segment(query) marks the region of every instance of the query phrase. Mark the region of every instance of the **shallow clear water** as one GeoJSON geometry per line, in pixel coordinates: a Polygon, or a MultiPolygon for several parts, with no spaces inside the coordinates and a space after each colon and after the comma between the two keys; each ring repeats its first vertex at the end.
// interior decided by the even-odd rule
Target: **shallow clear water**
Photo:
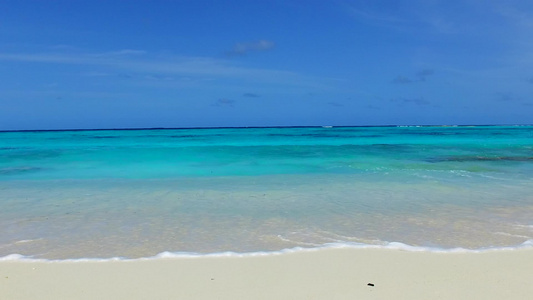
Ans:
{"type": "Polygon", "coordinates": [[[398,242],[420,247],[473,249],[516,246],[533,239],[533,126],[491,127],[376,127],[208,129],[28,132],[1,132],[0,140],[0,257],[15,253],[41,258],[134,257],[152,256],[164,251],[206,253],[229,251],[241,252],[272,251],[296,247],[317,247],[329,243],[356,243],[376,245],[398,242]]]}

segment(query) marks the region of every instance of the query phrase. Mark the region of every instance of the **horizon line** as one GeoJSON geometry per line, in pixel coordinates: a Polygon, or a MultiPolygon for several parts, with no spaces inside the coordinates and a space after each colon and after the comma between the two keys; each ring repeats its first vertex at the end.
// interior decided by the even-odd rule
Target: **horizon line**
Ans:
{"type": "Polygon", "coordinates": [[[85,128],[53,129],[28,129],[0,130],[0,132],[36,132],[71,131],[122,131],[145,130],[178,130],[201,129],[250,129],[273,128],[338,128],[359,127],[363,128],[374,127],[479,127],[502,126],[533,126],[533,124],[441,124],[437,125],[419,124],[398,124],[394,125],[336,125],[292,125],[285,126],[281,125],[269,126],[206,126],[184,127],[142,127],[96,128],[85,128]]]}

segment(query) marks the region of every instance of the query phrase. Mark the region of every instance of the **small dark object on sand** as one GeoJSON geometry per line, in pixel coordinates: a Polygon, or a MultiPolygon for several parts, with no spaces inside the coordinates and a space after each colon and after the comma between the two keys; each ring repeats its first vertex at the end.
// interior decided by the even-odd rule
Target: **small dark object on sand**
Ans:
{"type": "Polygon", "coordinates": [[[373,283],[369,283],[366,285],[371,286],[373,287],[375,285],[373,283]]]}

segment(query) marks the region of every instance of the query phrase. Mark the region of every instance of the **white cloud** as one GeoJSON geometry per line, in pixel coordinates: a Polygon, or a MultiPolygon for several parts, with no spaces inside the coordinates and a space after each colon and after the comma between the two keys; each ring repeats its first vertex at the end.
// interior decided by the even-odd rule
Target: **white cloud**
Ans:
{"type": "Polygon", "coordinates": [[[372,25],[386,27],[392,30],[411,32],[438,34],[484,36],[483,35],[493,36],[500,31],[502,26],[507,26],[510,20],[516,23],[520,23],[524,26],[533,27],[533,19],[531,13],[524,7],[527,5],[519,5],[518,1],[505,1],[501,0],[487,2],[475,0],[451,1],[407,0],[400,0],[391,3],[382,1],[353,1],[349,4],[345,5],[347,13],[357,20],[372,25]]]}
{"type": "Polygon", "coordinates": [[[255,52],[271,50],[275,45],[275,43],[271,41],[267,40],[257,40],[259,41],[245,42],[235,44],[232,50],[228,52],[228,55],[245,55],[251,52],[255,52]]]}
{"type": "Polygon", "coordinates": [[[212,104],[212,106],[219,107],[234,107],[234,105],[236,101],[234,100],[229,99],[225,98],[220,98],[212,104]]]}
{"type": "Polygon", "coordinates": [[[99,57],[114,57],[123,56],[142,55],[147,53],[147,52],[142,50],[126,49],[124,49],[122,50],[108,52],[100,53],[93,54],[96,56],[99,57]]]}
{"type": "Polygon", "coordinates": [[[294,77],[299,76],[295,73],[287,71],[264,69],[248,68],[232,65],[227,61],[204,57],[157,57],[145,55],[139,55],[146,52],[129,50],[122,50],[120,51],[97,53],[24,53],[0,53],[0,60],[7,61],[17,61],[35,63],[43,63],[66,64],[85,65],[106,66],[140,72],[147,72],[164,73],[186,75],[207,75],[222,76],[245,77],[249,76],[262,77],[266,78],[272,76],[294,77]]]}
{"type": "Polygon", "coordinates": [[[348,6],[348,13],[355,18],[363,21],[377,24],[390,23],[394,23],[398,24],[401,23],[405,23],[409,21],[408,19],[397,16],[381,11],[365,8],[360,8],[353,6],[348,6]]]}
{"type": "MultiPolygon", "coordinates": [[[[137,79],[148,76],[161,78],[172,76],[200,79],[238,79],[249,82],[257,82],[297,87],[328,88],[326,83],[332,80],[307,76],[294,72],[282,70],[246,67],[231,60],[206,57],[201,57],[162,55],[156,55],[140,50],[124,50],[94,53],[92,52],[74,51],[30,53],[0,53],[0,61],[73,65],[94,67],[89,71],[81,74],[94,77],[116,74],[134,74],[137,79]]],[[[248,46],[248,49],[256,48],[250,52],[268,48],[269,43],[259,43],[254,46],[248,46]]]]}
{"type": "Polygon", "coordinates": [[[248,93],[244,93],[242,96],[244,97],[253,98],[259,98],[260,96],[259,94],[247,92],[248,93]]]}
{"type": "MultiPolygon", "coordinates": [[[[512,1],[507,1],[498,3],[493,9],[496,14],[499,14],[515,25],[529,30],[533,29],[533,7],[524,7],[523,3],[522,5],[512,1]]],[[[531,4],[528,5],[531,6],[531,4]]]]}

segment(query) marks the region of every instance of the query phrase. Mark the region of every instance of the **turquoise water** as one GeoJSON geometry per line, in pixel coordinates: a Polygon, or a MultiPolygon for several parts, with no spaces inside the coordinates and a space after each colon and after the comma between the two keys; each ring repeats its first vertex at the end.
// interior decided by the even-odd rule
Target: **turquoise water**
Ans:
{"type": "Polygon", "coordinates": [[[164,251],[201,253],[274,251],[296,247],[318,247],[329,243],[385,246],[392,242],[434,249],[515,247],[533,239],[533,126],[480,126],[476,127],[350,127],[135,130],[0,132],[0,257],[16,253],[39,258],[124,257],[147,257],[164,251]]]}

